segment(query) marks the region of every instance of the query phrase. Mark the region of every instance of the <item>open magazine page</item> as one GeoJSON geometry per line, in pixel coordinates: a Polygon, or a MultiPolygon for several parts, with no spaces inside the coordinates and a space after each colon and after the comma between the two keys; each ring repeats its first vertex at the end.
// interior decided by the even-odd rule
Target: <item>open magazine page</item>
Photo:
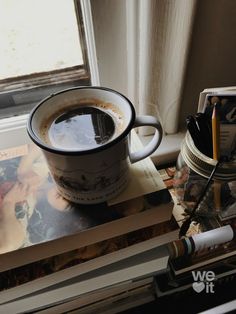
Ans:
{"type": "MultiPolygon", "coordinates": [[[[151,209],[161,203],[171,203],[171,198],[162,181],[158,172],[150,160],[136,164],[131,166],[132,178],[127,190],[108,204],[104,203],[93,205],[81,205],[70,203],[60,196],[51,177],[46,163],[40,149],[32,143],[24,146],[3,150],[0,155],[0,189],[1,229],[0,253],[3,253],[66,236],[84,230],[131,215],[151,209]],[[155,193],[159,193],[158,198],[155,193]]],[[[139,146],[139,142],[135,141],[137,149],[139,146]]]]}
{"type": "Polygon", "coordinates": [[[50,175],[43,156],[40,151],[34,144],[30,144],[21,151],[28,154],[8,159],[2,160],[0,164],[1,178],[0,182],[1,204],[1,234],[0,253],[4,253],[9,251],[65,236],[119,218],[123,215],[114,208],[107,210],[107,204],[99,204],[99,209],[95,206],[80,206],[68,202],[60,196],[50,175]]]}

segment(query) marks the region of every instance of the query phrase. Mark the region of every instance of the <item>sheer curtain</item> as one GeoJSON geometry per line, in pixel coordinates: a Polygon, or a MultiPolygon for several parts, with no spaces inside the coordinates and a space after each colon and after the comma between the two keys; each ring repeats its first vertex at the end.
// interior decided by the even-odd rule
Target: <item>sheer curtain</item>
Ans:
{"type": "MultiPolygon", "coordinates": [[[[100,70],[101,84],[115,88],[123,92],[133,101],[139,114],[153,114],[158,115],[167,134],[177,132],[178,126],[178,115],[190,41],[196,5],[196,0],[126,0],[91,0],[95,26],[95,34],[98,51],[98,63],[100,70]]],[[[146,128],[143,132],[147,135],[150,131],[146,128]]]]}
{"type": "Polygon", "coordinates": [[[139,32],[138,57],[139,71],[138,75],[139,79],[137,88],[139,97],[139,113],[144,113],[159,114],[164,129],[167,134],[172,134],[178,132],[178,117],[184,83],[185,73],[186,68],[195,12],[196,10],[196,0],[190,0],[166,1],[164,0],[139,0],[139,32]]]}
{"type": "MultiPolygon", "coordinates": [[[[202,1],[190,0],[90,0],[92,9],[100,79],[101,84],[115,89],[127,95],[133,102],[139,114],[154,114],[158,116],[162,123],[165,133],[170,135],[177,133],[180,120],[184,126],[185,116],[196,111],[199,94],[204,88],[232,85],[236,85],[235,73],[236,69],[235,53],[236,47],[236,21],[235,17],[236,7],[236,0],[206,0],[202,1]]],[[[144,129],[143,134],[149,134],[152,130],[144,129]]]]}

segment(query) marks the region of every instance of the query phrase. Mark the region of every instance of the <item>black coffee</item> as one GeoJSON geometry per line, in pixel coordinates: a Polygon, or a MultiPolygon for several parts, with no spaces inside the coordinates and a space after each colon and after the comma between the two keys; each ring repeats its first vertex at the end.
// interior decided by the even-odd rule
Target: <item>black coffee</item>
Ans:
{"type": "Polygon", "coordinates": [[[52,121],[48,129],[48,139],[52,146],[60,148],[71,149],[90,149],[102,145],[106,143],[111,139],[114,134],[115,130],[115,123],[111,115],[107,113],[98,107],[88,106],[72,108],[58,116],[52,121]]]}

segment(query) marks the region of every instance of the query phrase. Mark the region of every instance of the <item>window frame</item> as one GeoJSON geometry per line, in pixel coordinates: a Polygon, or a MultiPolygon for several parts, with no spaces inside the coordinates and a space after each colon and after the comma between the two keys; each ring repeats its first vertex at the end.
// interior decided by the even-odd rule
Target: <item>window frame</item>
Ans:
{"type": "MultiPolygon", "coordinates": [[[[80,65],[72,68],[67,68],[67,70],[57,70],[48,72],[40,75],[41,76],[33,75],[28,75],[31,77],[29,82],[28,76],[19,78],[14,84],[13,88],[9,86],[9,82],[13,82],[15,79],[6,79],[0,83],[0,96],[9,96],[13,97],[22,93],[30,93],[35,89],[40,88],[42,85],[47,86],[48,77],[53,73],[56,77],[54,82],[56,85],[57,76],[60,75],[62,80],[62,84],[61,86],[66,88],[66,84],[71,78],[75,79],[76,76],[78,82],[78,72],[81,78],[80,83],[81,86],[87,79],[87,75],[80,65]],[[36,85],[32,86],[32,79],[35,80],[36,85]],[[22,89],[22,84],[24,84],[24,89],[22,89]]],[[[77,28],[85,42],[87,53],[84,62],[89,69],[91,85],[100,85],[97,63],[97,58],[94,35],[93,28],[93,23],[92,19],[90,1],[84,0],[73,0],[76,8],[76,14],[79,14],[84,27],[77,28]]],[[[17,106],[13,108],[16,109],[15,115],[7,117],[0,118],[0,148],[9,147],[16,141],[9,140],[11,136],[11,133],[15,135],[15,130],[20,132],[18,137],[19,141],[21,141],[21,133],[25,133],[19,131],[25,128],[28,116],[28,113],[17,113],[17,106]]],[[[25,140],[24,134],[22,137],[25,140]]]]}
{"type": "MultiPolygon", "coordinates": [[[[91,25],[89,13],[89,5],[83,0],[74,0],[75,13],[77,17],[78,32],[81,39],[81,45],[83,60],[83,65],[79,65],[51,71],[31,74],[17,77],[6,78],[0,81],[0,117],[5,118],[15,115],[24,114],[28,112],[41,100],[52,93],[64,89],[80,85],[89,85],[94,84],[95,78],[90,73],[94,72],[94,66],[95,62],[91,62],[92,56],[87,54],[91,53],[91,40],[92,42],[91,33],[91,29],[88,29],[91,25]],[[92,72],[90,68],[90,62],[93,66],[92,72]],[[84,25],[85,23],[90,25],[84,25]]],[[[96,84],[98,80],[96,76],[96,84]]]]}

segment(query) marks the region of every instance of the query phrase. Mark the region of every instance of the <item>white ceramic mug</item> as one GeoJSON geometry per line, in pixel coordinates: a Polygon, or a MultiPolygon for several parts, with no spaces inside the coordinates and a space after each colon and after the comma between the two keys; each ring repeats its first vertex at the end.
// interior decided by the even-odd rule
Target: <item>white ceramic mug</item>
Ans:
{"type": "MultiPolygon", "coordinates": [[[[27,130],[30,137],[42,150],[45,156],[52,176],[61,195],[70,201],[83,204],[91,204],[103,202],[116,196],[125,188],[129,178],[129,172],[130,162],[133,163],[145,158],[152,154],[160,144],[162,137],[162,128],[158,120],[152,116],[136,116],[134,108],[130,101],[124,96],[116,91],[107,88],[99,87],[77,87],[61,91],[48,97],[38,104],[32,111],[28,119],[27,130]],[[73,108],[80,108],[84,102],[88,103],[95,100],[104,105],[97,107],[112,116],[113,112],[109,109],[111,104],[112,110],[120,113],[119,122],[122,126],[108,141],[98,146],[89,148],[79,147],[56,147],[45,139],[44,125],[49,121],[51,116],[57,116],[57,112],[61,114],[63,111],[68,112],[73,108]],[[155,128],[155,133],[152,139],[142,150],[135,152],[130,152],[130,137],[131,129],[140,126],[151,126],[155,128]]],[[[116,128],[117,121],[114,124],[116,128]]]]}

